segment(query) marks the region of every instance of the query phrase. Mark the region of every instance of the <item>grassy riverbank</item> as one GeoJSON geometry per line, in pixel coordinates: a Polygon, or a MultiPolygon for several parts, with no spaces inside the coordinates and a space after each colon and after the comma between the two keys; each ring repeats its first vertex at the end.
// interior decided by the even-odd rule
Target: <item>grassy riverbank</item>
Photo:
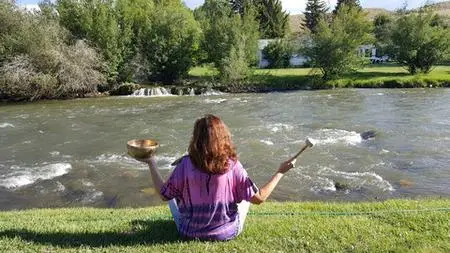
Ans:
{"type": "Polygon", "coordinates": [[[450,199],[429,199],[427,200],[391,200],[384,202],[362,203],[335,203],[315,202],[293,203],[267,203],[261,206],[252,206],[244,232],[235,240],[220,243],[192,241],[179,241],[174,223],[170,219],[168,208],[164,206],[138,209],[99,209],[85,208],[63,209],[41,209],[20,211],[0,212],[0,252],[7,252],[58,252],[62,251],[133,252],[310,252],[450,252],[449,232],[450,199]]]}
{"type": "MultiPolygon", "coordinates": [[[[315,85],[309,68],[283,69],[255,69],[252,76],[248,80],[235,84],[231,84],[229,88],[231,91],[238,92],[241,90],[256,91],[287,90],[294,89],[317,88],[345,87],[348,88],[410,88],[433,87],[450,87],[450,66],[438,66],[430,73],[426,75],[423,74],[411,75],[402,67],[394,65],[369,65],[369,66],[354,73],[348,74],[336,80],[331,80],[324,84],[316,81],[315,85]]],[[[192,68],[190,74],[192,78],[200,80],[210,80],[214,78],[217,73],[214,69],[203,67],[192,68]]]]}

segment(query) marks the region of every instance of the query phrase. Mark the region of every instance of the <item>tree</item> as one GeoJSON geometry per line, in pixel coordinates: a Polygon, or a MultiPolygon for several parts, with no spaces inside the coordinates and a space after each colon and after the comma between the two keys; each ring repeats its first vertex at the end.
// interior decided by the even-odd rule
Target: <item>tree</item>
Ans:
{"type": "Polygon", "coordinates": [[[282,4],[280,0],[259,0],[255,2],[257,13],[257,18],[259,21],[259,29],[262,38],[282,38],[286,35],[288,27],[289,16],[282,8],[282,4]]]}
{"type": "Polygon", "coordinates": [[[268,67],[271,68],[284,68],[289,67],[290,63],[290,59],[292,55],[293,51],[293,49],[289,41],[283,40],[277,40],[268,44],[263,50],[263,54],[268,61],[269,63],[268,67]]]}
{"type": "Polygon", "coordinates": [[[144,66],[146,62],[142,57],[139,42],[144,30],[149,23],[149,18],[155,9],[153,1],[143,0],[117,0],[115,7],[117,18],[117,22],[120,28],[120,38],[119,42],[122,48],[123,60],[118,67],[118,81],[135,82],[144,82],[148,81],[148,66],[144,66]]]}
{"type": "Polygon", "coordinates": [[[381,14],[376,16],[373,22],[374,31],[373,29],[373,31],[375,39],[376,55],[377,57],[381,57],[387,54],[388,50],[389,52],[388,46],[390,38],[390,35],[392,31],[393,19],[390,15],[385,14],[381,14]]]}
{"type": "Polygon", "coordinates": [[[343,6],[337,13],[330,25],[323,17],[318,23],[316,33],[311,35],[311,39],[305,43],[304,53],[310,60],[313,67],[320,70],[324,81],[338,77],[342,74],[353,70],[361,66],[363,62],[361,57],[357,55],[357,50],[360,45],[370,42],[372,38],[370,34],[371,28],[370,24],[364,13],[357,8],[353,7],[343,6]]]}
{"type": "Polygon", "coordinates": [[[231,8],[235,13],[239,13],[242,17],[245,13],[247,8],[248,8],[253,4],[253,0],[229,0],[229,5],[230,3],[231,8]]]}
{"type": "Polygon", "coordinates": [[[201,41],[201,49],[204,53],[200,63],[213,63],[215,67],[219,68],[221,60],[227,56],[234,41],[236,41],[236,34],[235,30],[237,29],[235,19],[239,18],[235,16],[228,2],[224,0],[206,0],[203,5],[195,10],[194,14],[201,26],[203,37],[201,41]]]}
{"type": "Polygon", "coordinates": [[[123,37],[121,31],[114,8],[115,4],[113,0],[108,0],[104,1],[100,0],[58,0],[56,3],[56,8],[59,14],[59,19],[60,23],[69,30],[75,39],[86,39],[99,50],[108,64],[108,69],[107,71],[110,81],[116,81],[119,65],[123,64],[123,56],[124,44],[120,41],[128,38],[123,37]]]}
{"type": "Polygon", "coordinates": [[[450,49],[450,31],[445,27],[436,24],[434,16],[430,11],[424,9],[416,13],[404,13],[395,21],[390,38],[391,42],[389,46],[390,51],[393,58],[406,67],[411,74],[415,74],[418,72],[429,73],[433,66],[444,60],[450,49]]]}
{"type": "Polygon", "coordinates": [[[241,73],[246,73],[242,66],[248,66],[256,62],[257,41],[259,37],[258,27],[258,23],[255,17],[255,11],[251,8],[247,9],[246,14],[242,16],[234,12],[229,4],[227,0],[206,0],[202,6],[194,11],[196,19],[199,21],[203,32],[203,37],[201,41],[202,63],[213,63],[216,68],[218,68],[220,75],[226,79],[243,75],[235,75],[226,72],[231,71],[230,65],[237,67],[232,71],[237,71],[241,73]],[[239,61],[234,64],[233,61],[239,61]]]}
{"type": "Polygon", "coordinates": [[[386,14],[381,14],[376,16],[373,22],[374,28],[374,35],[377,41],[378,42],[383,43],[388,42],[391,29],[391,27],[393,22],[392,17],[386,14]]]}
{"type": "Polygon", "coordinates": [[[333,12],[333,15],[336,15],[337,13],[344,5],[350,7],[355,8],[357,10],[361,10],[362,8],[360,4],[359,0],[338,0],[335,8],[333,12]]]}
{"type": "Polygon", "coordinates": [[[328,10],[328,8],[325,2],[321,0],[308,0],[306,6],[305,13],[304,11],[305,19],[303,25],[305,27],[309,29],[312,33],[316,33],[316,27],[320,19],[326,17],[328,10]]]}
{"type": "Polygon", "coordinates": [[[191,11],[185,6],[179,2],[175,2],[169,3],[161,1],[161,3],[155,4],[155,10],[148,20],[149,23],[143,28],[142,35],[139,42],[141,48],[140,53],[144,56],[148,70],[148,79],[152,81],[158,81],[166,83],[171,83],[185,77],[192,66],[194,55],[198,51],[199,42],[200,28],[191,11]]]}
{"type": "Polygon", "coordinates": [[[262,38],[282,38],[287,34],[289,13],[288,15],[284,10],[283,12],[282,4],[280,0],[229,0],[230,6],[233,12],[239,13],[242,17],[249,13],[256,11],[254,14],[259,22],[259,30],[262,38]]]}

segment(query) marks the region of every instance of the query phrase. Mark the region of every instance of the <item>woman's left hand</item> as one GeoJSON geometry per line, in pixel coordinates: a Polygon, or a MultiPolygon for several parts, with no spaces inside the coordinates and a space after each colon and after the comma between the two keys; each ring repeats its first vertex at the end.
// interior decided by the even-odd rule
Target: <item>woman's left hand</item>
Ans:
{"type": "Polygon", "coordinates": [[[135,158],[134,156],[134,160],[135,159],[138,161],[143,162],[150,165],[151,164],[156,164],[156,162],[154,158],[154,156],[151,156],[147,158],[135,158]]]}

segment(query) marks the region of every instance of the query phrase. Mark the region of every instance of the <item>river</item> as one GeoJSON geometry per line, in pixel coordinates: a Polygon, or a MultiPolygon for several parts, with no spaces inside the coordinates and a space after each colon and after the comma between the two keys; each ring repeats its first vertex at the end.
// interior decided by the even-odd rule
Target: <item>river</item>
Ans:
{"type": "Polygon", "coordinates": [[[139,207],[162,204],[153,189],[148,169],[142,164],[130,158],[126,153],[126,141],[135,138],[153,138],[161,144],[156,156],[163,177],[167,177],[172,168],[169,164],[186,151],[195,119],[210,112],[221,117],[231,129],[240,160],[255,183],[260,187],[270,178],[280,163],[299,150],[308,136],[318,143],[303,153],[297,162],[297,166],[285,176],[271,196],[271,200],[284,201],[320,200],[331,201],[369,201],[393,198],[413,198],[429,196],[450,197],[450,89],[339,89],[320,91],[305,91],[259,94],[225,94],[206,96],[132,97],[113,97],[59,101],[45,101],[29,104],[0,105],[0,210],[83,206],[98,207],[139,207]],[[373,129],[378,133],[374,139],[362,140],[360,133],[373,129]],[[336,184],[345,185],[344,189],[336,188],[336,184]]]}

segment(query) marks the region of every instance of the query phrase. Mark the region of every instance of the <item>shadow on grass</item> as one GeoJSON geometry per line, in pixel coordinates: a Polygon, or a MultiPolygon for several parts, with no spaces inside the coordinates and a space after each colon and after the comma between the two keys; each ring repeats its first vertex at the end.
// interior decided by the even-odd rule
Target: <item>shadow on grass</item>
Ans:
{"type": "Polygon", "coordinates": [[[169,220],[133,220],[131,223],[131,230],[124,232],[119,231],[91,232],[40,232],[23,229],[15,229],[0,231],[0,237],[14,238],[18,237],[25,241],[41,244],[65,248],[85,246],[96,247],[121,246],[164,244],[183,241],[179,236],[174,222],[169,220]]]}

